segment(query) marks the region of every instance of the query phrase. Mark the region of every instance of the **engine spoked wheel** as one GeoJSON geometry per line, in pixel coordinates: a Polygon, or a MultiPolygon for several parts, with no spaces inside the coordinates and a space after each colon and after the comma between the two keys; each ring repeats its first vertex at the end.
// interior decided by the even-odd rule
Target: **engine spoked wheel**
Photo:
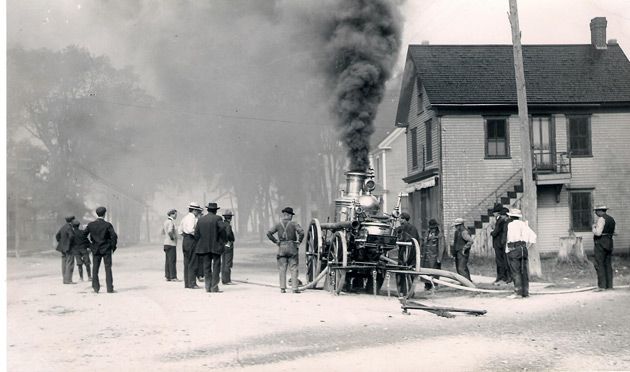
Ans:
{"type": "Polygon", "coordinates": [[[331,246],[328,253],[328,265],[330,269],[330,272],[324,284],[325,289],[329,290],[338,295],[344,287],[345,283],[346,272],[345,268],[348,264],[348,257],[346,235],[342,230],[334,233],[331,243],[331,246]]]}
{"type": "Polygon", "coordinates": [[[325,268],[325,263],[322,262],[323,258],[323,237],[321,228],[318,219],[313,219],[309,226],[306,238],[306,275],[308,283],[312,282],[321,272],[325,268]]]}

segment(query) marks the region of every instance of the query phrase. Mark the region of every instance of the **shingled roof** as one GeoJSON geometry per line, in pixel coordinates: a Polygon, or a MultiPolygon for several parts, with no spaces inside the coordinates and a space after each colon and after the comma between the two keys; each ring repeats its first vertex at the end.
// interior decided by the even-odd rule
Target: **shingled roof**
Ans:
{"type": "MultiPolygon", "coordinates": [[[[618,44],[609,44],[607,49],[599,50],[588,44],[585,45],[524,45],[523,52],[528,105],[545,104],[625,104],[630,103],[630,62],[618,44]]],[[[482,105],[517,104],[512,45],[409,45],[408,55],[432,105],[458,105],[477,104],[482,105]]]]}

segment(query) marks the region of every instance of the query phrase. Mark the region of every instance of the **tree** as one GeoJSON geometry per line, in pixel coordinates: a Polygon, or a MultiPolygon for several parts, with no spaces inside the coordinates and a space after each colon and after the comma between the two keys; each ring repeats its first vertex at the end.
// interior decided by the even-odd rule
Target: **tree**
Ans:
{"type": "Polygon", "coordinates": [[[86,212],[85,199],[90,181],[106,175],[109,183],[118,185],[119,192],[134,194],[133,185],[152,185],[142,175],[126,170],[121,172],[118,167],[125,154],[134,155],[133,141],[143,130],[144,120],[140,120],[136,111],[125,108],[113,107],[104,97],[116,97],[117,101],[132,104],[150,104],[153,99],[139,87],[138,78],[128,69],[114,69],[106,57],[94,57],[85,49],[71,46],[59,51],[52,51],[47,49],[27,50],[20,48],[9,49],[7,62],[8,78],[8,141],[16,148],[8,154],[10,163],[15,168],[14,177],[9,175],[9,187],[22,194],[31,197],[33,206],[41,213],[52,213],[58,215],[69,213],[79,216],[86,212]],[[38,173],[24,172],[25,149],[29,151],[36,149],[44,154],[36,159],[40,164],[29,162],[26,166],[36,168],[38,173]],[[23,189],[19,187],[24,177],[38,187],[45,183],[45,190],[23,189]]]}

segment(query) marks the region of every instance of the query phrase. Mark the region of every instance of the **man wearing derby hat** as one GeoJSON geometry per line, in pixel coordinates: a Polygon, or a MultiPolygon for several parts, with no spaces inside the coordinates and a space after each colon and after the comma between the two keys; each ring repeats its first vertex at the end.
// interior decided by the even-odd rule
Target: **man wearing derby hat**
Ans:
{"type": "Polygon", "coordinates": [[[613,237],[615,230],[615,220],[607,214],[608,208],[604,205],[600,205],[593,208],[598,218],[591,228],[594,235],[594,242],[595,268],[597,273],[598,291],[613,288],[612,254],[613,250],[613,237]]]}
{"type": "Polygon", "coordinates": [[[62,254],[62,272],[63,284],[75,284],[72,280],[74,264],[74,257],[71,253],[71,247],[73,243],[74,233],[72,226],[72,223],[75,218],[74,216],[67,216],[65,219],[65,224],[60,228],[55,237],[58,244],[57,245],[56,250],[62,254]]]}
{"type": "Polygon", "coordinates": [[[495,285],[506,284],[511,282],[511,275],[505,250],[507,235],[508,216],[507,215],[508,209],[499,203],[496,203],[492,211],[495,218],[495,223],[494,228],[491,234],[493,238],[493,246],[495,253],[496,274],[496,278],[494,282],[495,285]]]}
{"type": "Polygon", "coordinates": [[[178,230],[179,234],[182,235],[182,244],[184,272],[184,282],[185,288],[193,289],[198,288],[196,281],[196,276],[198,261],[197,256],[194,252],[195,244],[194,234],[196,225],[199,217],[201,215],[202,209],[197,203],[191,202],[188,207],[189,213],[181,220],[178,230]]]}
{"type": "Polygon", "coordinates": [[[91,248],[93,257],[92,285],[94,292],[98,293],[100,290],[99,272],[101,261],[104,262],[106,278],[107,293],[114,293],[112,270],[112,254],[117,248],[117,236],[111,223],[104,220],[107,209],[101,206],[96,209],[96,214],[98,218],[87,225],[86,230],[92,244],[91,248]]]}
{"type": "Polygon", "coordinates": [[[454,239],[451,251],[451,255],[455,258],[456,272],[471,281],[470,273],[468,267],[468,263],[471,247],[472,247],[473,239],[464,224],[465,220],[461,218],[457,218],[452,225],[455,227],[454,239]]]}
{"type": "Polygon", "coordinates": [[[203,268],[205,280],[204,281],[206,292],[220,292],[219,287],[221,260],[221,255],[224,250],[224,246],[220,243],[225,241],[225,229],[223,223],[222,218],[216,214],[219,208],[216,203],[208,203],[207,207],[208,213],[198,219],[194,234],[195,238],[195,252],[199,261],[203,268]]]}
{"type": "Polygon", "coordinates": [[[514,289],[515,293],[508,297],[512,298],[525,297],[529,296],[528,254],[528,244],[532,244],[536,243],[537,236],[527,223],[521,220],[522,214],[519,209],[512,209],[506,214],[512,219],[507,226],[507,242],[506,249],[509,265],[514,283],[514,289]]]}
{"type": "Polygon", "coordinates": [[[277,260],[279,272],[279,282],[281,293],[286,293],[286,277],[287,265],[291,273],[291,282],[294,293],[300,293],[298,289],[298,248],[304,238],[304,232],[302,228],[299,224],[292,221],[294,215],[293,208],[287,207],[282,210],[282,220],[271,228],[267,233],[267,237],[278,246],[277,260]],[[277,233],[278,239],[273,235],[277,233]]]}

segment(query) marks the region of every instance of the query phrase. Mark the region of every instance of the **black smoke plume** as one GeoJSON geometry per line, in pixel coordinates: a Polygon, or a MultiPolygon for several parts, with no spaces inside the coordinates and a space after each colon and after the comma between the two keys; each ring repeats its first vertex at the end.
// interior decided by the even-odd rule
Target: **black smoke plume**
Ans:
{"type": "Polygon", "coordinates": [[[385,90],[385,83],[391,75],[401,43],[401,18],[396,5],[389,1],[381,0],[344,0],[339,2],[330,16],[331,22],[324,26],[326,31],[324,53],[326,61],[324,66],[328,85],[332,94],[331,110],[340,129],[342,141],[347,148],[351,170],[364,171],[369,167],[368,157],[370,136],[374,132],[373,121],[385,90]]]}

